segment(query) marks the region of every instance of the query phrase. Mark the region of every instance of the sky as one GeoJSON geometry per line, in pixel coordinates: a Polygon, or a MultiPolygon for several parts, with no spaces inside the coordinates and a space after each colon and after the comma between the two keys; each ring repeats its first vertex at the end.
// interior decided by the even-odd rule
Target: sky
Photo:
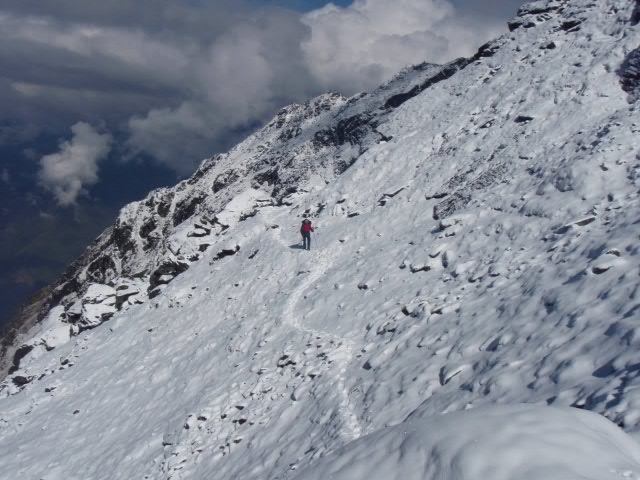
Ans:
{"type": "Polygon", "coordinates": [[[522,0],[342,0],[332,3],[322,0],[98,0],[59,0],[55,2],[0,0],[0,277],[0,323],[22,298],[53,279],[115,216],[122,205],[144,196],[153,187],[171,185],[190,174],[204,158],[226,150],[271,118],[282,107],[331,90],[349,95],[376,87],[406,65],[424,62],[442,63],[473,53],[482,43],[506,31],[506,21],[514,15],[522,0]]]}

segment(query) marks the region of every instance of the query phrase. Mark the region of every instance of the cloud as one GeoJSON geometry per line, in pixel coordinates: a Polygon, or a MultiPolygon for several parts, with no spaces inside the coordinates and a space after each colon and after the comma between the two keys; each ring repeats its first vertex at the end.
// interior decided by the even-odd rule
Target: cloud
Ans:
{"type": "MultiPolygon", "coordinates": [[[[128,159],[145,154],[185,176],[190,174],[203,157],[228,149],[286,105],[334,89],[347,95],[376,86],[406,65],[423,61],[442,62],[470,53],[494,33],[496,21],[476,21],[445,0],[357,0],[345,8],[331,4],[306,14],[268,4],[302,4],[297,1],[218,0],[177,2],[170,0],[110,0],[106,3],[87,0],[58,0],[55,5],[39,0],[0,0],[0,104],[0,124],[27,125],[59,137],[77,122],[106,125],[115,135],[118,157],[128,159]]],[[[72,203],[92,181],[88,175],[62,188],[72,203]]],[[[0,127],[0,144],[16,136],[4,135],[0,127]]],[[[494,5],[515,0],[490,0],[494,5]]],[[[327,3],[315,0],[306,5],[327,3]]]]}
{"type": "Polygon", "coordinates": [[[476,23],[461,14],[449,2],[442,0],[398,0],[391,2],[384,0],[355,0],[351,6],[343,8],[330,4],[321,9],[306,14],[302,21],[311,28],[311,37],[302,43],[309,70],[324,88],[345,90],[353,92],[363,88],[368,89],[376,86],[407,65],[427,61],[435,63],[443,63],[458,57],[470,55],[484,41],[499,31],[492,23],[476,23]]]}
{"type": "Polygon", "coordinates": [[[309,34],[307,27],[300,23],[298,16],[284,11],[273,11],[256,19],[238,24],[221,36],[204,50],[187,69],[190,92],[189,98],[174,107],[152,109],[144,115],[135,115],[128,122],[130,135],[128,146],[134,153],[147,152],[166,165],[183,174],[190,173],[201,159],[212,153],[212,143],[219,148],[228,148],[245,136],[247,132],[269,119],[282,106],[318,93],[320,89],[306,68],[300,48],[301,40],[309,34]]]}
{"type": "Polygon", "coordinates": [[[0,175],[0,181],[1,179],[3,183],[8,184],[10,183],[10,175],[8,169],[4,168],[3,168],[2,172],[0,175]]]}
{"type": "Polygon", "coordinates": [[[61,142],[60,149],[57,153],[44,156],[40,161],[39,181],[42,186],[53,194],[59,205],[66,206],[74,204],[78,196],[86,192],[85,187],[94,184],[98,181],[98,163],[108,155],[112,138],[110,134],[100,134],[90,124],[79,122],[71,127],[73,135],[72,140],[61,142]]]}

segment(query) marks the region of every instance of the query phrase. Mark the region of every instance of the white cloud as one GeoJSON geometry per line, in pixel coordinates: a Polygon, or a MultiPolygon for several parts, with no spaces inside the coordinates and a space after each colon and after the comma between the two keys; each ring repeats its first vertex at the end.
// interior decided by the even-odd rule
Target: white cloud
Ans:
{"type": "Polygon", "coordinates": [[[208,124],[207,118],[215,114],[192,102],[185,102],[176,108],[164,108],[151,110],[144,116],[134,116],[129,120],[128,125],[130,137],[127,143],[131,155],[145,153],[149,154],[161,163],[184,175],[191,173],[195,161],[201,160],[200,156],[204,155],[211,139],[215,137],[213,127],[208,124]]]}
{"type": "Polygon", "coordinates": [[[0,175],[0,179],[1,179],[3,183],[8,184],[10,183],[10,176],[9,172],[5,167],[2,171],[2,172],[0,175]]]}
{"type": "Polygon", "coordinates": [[[79,122],[71,127],[73,135],[72,140],[61,143],[59,152],[42,157],[40,164],[39,179],[42,186],[51,192],[62,207],[74,204],[78,196],[86,192],[85,187],[95,184],[98,180],[98,162],[108,155],[112,138],[110,134],[100,134],[90,124],[79,122]]]}
{"type": "Polygon", "coordinates": [[[300,43],[308,29],[299,22],[299,17],[277,12],[257,22],[239,24],[220,36],[193,60],[186,71],[185,79],[190,89],[190,98],[177,106],[152,109],[144,115],[136,115],[128,121],[130,137],[127,145],[135,153],[146,152],[152,154],[159,161],[182,174],[189,174],[204,156],[214,153],[212,145],[227,148],[244,136],[247,130],[265,121],[284,105],[321,92],[306,70],[300,50],[300,43]]]}
{"type": "Polygon", "coordinates": [[[384,0],[355,0],[351,6],[343,8],[330,4],[303,17],[303,22],[310,27],[312,34],[302,45],[308,67],[320,84],[327,88],[354,91],[375,87],[407,65],[424,62],[444,63],[460,56],[470,55],[480,44],[499,31],[496,26],[473,22],[456,11],[450,2],[443,0],[398,0],[391,2],[384,0]]]}
{"type": "MultiPolygon", "coordinates": [[[[66,0],[54,8],[35,1],[23,1],[9,8],[15,13],[0,14],[0,64],[7,66],[5,78],[0,78],[0,118],[23,118],[43,129],[65,127],[80,120],[90,123],[105,122],[113,132],[118,128],[130,155],[146,154],[183,175],[190,174],[203,157],[227,149],[269,118],[281,107],[333,89],[347,95],[373,88],[407,65],[425,61],[444,62],[472,52],[496,31],[491,21],[466,18],[447,0],[356,0],[346,9],[330,4],[308,14],[270,7],[258,8],[255,3],[236,0],[211,0],[207,2],[172,2],[168,0],[112,1],[107,9],[94,2],[66,0]]],[[[44,174],[43,185],[55,185],[59,200],[72,204],[92,176],[74,177],[74,182],[50,181],[51,175],[44,174]]],[[[0,144],[5,139],[0,125],[0,144]]]]}

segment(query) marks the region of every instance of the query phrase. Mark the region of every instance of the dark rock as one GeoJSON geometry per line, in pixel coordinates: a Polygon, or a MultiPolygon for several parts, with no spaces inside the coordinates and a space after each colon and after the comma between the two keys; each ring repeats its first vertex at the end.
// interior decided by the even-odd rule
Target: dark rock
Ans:
{"type": "Polygon", "coordinates": [[[570,21],[565,21],[561,24],[560,29],[566,32],[575,32],[580,30],[580,26],[582,22],[582,20],[568,20],[570,21]]]}
{"type": "Polygon", "coordinates": [[[197,183],[200,179],[204,177],[206,173],[210,171],[223,157],[222,155],[217,155],[203,161],[198,169],[187,182],[190,185],[197,183]]]}
{"type": "Polygon", "coordinates": [[[155,298],[162,293],[162,288],[158,287],[148,291],[148,295],[149,299],[153,299],[155,298]]]}
{"type": "Polygon", "coordinates": [[[173,215],[173,226],[177,226],[193,216],[195,213],[198,206],[207,198],[203,195],[199,195],[194,197],[185,199],[179,202],[176,206],[173,215]]]}
{"type": "Polygon", "coordinates": [[[297,137],[302,133],[302,128],[299,126],[295,126],[295,127],[284,129],[278,138],[279,140],[283,141],[287,141],[297,137]]]}
{"type": "Polygon", "coordinates": [[[510,31],[514,31],[517,29],[522,27],[526,29],[532,28],[536,26],[536,23],[535,23],[530,20],[529,20],[518,18],[517,18],[509,22],[508,23],[508,27],[510,31]]]}
{"type": "Polygon", "coordinates": [[[547,14],[556,12],[560,13],[563,9],[561,5],[552,3],[542,4],[542,5],[537,2],[533,2],[522,5],[518,10],[516,15],[519,17],[523,17],[527,15],[534,15],[547,14]]]}
{"type": "Polygon", "coordinates": [[[551,50],[557,48],[555,42],[551,42],[541,46],[540,49],[547,50],[551,50]]]}
{"type": "Polygon", "coordinates": [[[279,185],[281,186],[276,186],[273,191],[272,195],[277,198],[279,197],[279,201],[278,201],[277,205],[280,206],[284,204],[291,204],[284,201],[284,198],[290,195],[298,192],[298,188],[294,186],[279,185]]]}
{"type": "Polygon", "coordinates": [[[608,265],[603,265],[595,266],[592,268],[592,272],[597,275],[600,275],[606,272],[612,268],[612,265],[608,265]]]}
{"type": "Polygon", "coordinates": [[[590,216],[583,219],[574,222],[575,225],[580,226],[585,226],[591,223],[595,222],[596,218],[595,216],[590,216]]]}
{"type": "Polygon", "coordinates": [[[618,71],[618,75],[620,76],[622,89],[629,94],[632,101],[637,101],[640,97],[640,47],[639,47],[629,53],[629,54],[618,71]]]}
{"type": "Polygon", "coordinates": [[[514,19],[506,23],[510,32],[512,32],[523,26],[523,20],[521,19],[514,19]]]}
{"type": "Polygon", "coordinates": [[[117,268],[113,259],[108,255],[102,255],[88,265],[87,273],[91,281],[97,283],[105,284],[112,280],[117,274],[117,268]]]}
{"type": "Polygon", "coordinates": [[[425,199],[428,200],[435,199],[439,199],[444,198],[450,194],[447,192],[439,192],[432,195],[425,195],[425,199]]]}
{"type": "Polygon", "coordinates": [[[118,249],[123,257],[128,253],[135,251],[136,244],[132,237],[132,226],[118,220],[114,226],[111,235],[111,239],[118,249]]]}
{"type": "Polygon", "coordinates": [[[120,310],[126,301],[131,297],[139,294],[141,292],[137,288],[133,288],[130,286],[122,286],[125,287],[121,290],[117,290],[115,308],[118,310],[120,310]]]}
{"type": "Polygon", "coordinates": [[[250,212],[241,214],[240,218],[239,216],[239,221],[244,221],[248,219],[256,216],[258,212],[258,209],[255,209],[250,212]]]}
{"type": "Polygon", "coordinates": [[[481,46],[471,60],[477,60],[483,58],[489,58],[495,55],[495,54],[499,49],[502,44],[502,42],[498,40],[495,40],[488,42],[481,46]]]}
{"type": "Polygon", "coordinates": [[[386,109],[396,108],[417,95],[434,85],[451,77],[456,73],[466,67],[472,60],[460,58],[442,67],[442,70],[435,75],[431,77],[421,84],[413,88],[408,92],[392,96],[388,99],[384,105],[386,109]]]}
{"type": "Polygon", "coordinates": [[[518,115],[514,120],[515,123],[528,123],[534,119],[533,117],[522,115],[518,115]]]}
{"type": "Polygon", "coordinates": [[[214,261],[220,260],[220,259],[237,254],[240,250],[240,246],[236,245],[234,249],[224,249],[219,252],[214,259],[214,261]]]}
{"type": "Polygon", "coordinates": [[[361,140],[375,129],[375,125],[371,125],[371,121],[374,115],[368,114],[361,114],[339,121],[336,127],[319,131],[314,136],[314,141],[315,145],[321,147],[336,146],[340,146],[348,143],[352,145],[359,144],[361,140]]]}
{"type": "Polygon", "coordinates": [[[217,218],[219,217],[214,217],[213,221],[212,219],[212,224],[220,226],[222,232],[223,232],[229,228],[229,225],[224,224],[217,218]]]}
{"type": "Polygon", "coordinates": [[[170,212],[174,196],[172,191],[163,198],[161,202],[159,202],[156,208],[157,213],[164,219],[168,214],[170,212]]]}
{"type": "Polygon", "coordinates": [[[212,189],[213,193],[216,193],[225,188],[226,188],[235,182],[240,178],[240,174],[235,170],[229,170],[217,176],[213,183],[212,189]]]}
{"type": "Polygon", "coordinates": [[[33,380],[34,376],[22,376],[18,375],[14,377],[13,376],[12,381],[16,386],[21,387],[29,383],[33,380]]]}
{"type": "Polygon", "coordinates": [[[431,270],[431,267],[427,265],[420,265],[416,266],[411,266],[410,271],[415,274],[415,273],[422,272],[427,272],[431,270]]]}
{"type": "Polygon", "coordinates": [[[150,234],[152,232],[156,229],[157,225],[157,223],[154,218],[149,218],[143,225],[140,229],[139,231],[139,235],[143,238],[147,238],[150,234]]]}
{"type": "Polygon", "coordinates": [[[161,277],[170,276],[174,278],[185,271],[189,268],[189,264],[184,262],[169,260],[167,260],[156,268],[150,277],[148,290],[149,292],[156,288],[158,285],[169,283],[160,279],[161,277]]]}
{"type": "Polygon", "coordinates": [[[9,370],[9,374],[11,374],[18,370],[21,361],[26,355],[32,351],[34,347],[31,345],[23,345],[17,349],[14,354],[12,367],[9,370]]]}
{"type": "Polygon", "coordinates": [[[276,185],[278,183],[279,179],[278,171],[278,167],[277,167],[264,171],[254,176],[254,182],[257,187],[265,183],[270,186],[276,185]]]}

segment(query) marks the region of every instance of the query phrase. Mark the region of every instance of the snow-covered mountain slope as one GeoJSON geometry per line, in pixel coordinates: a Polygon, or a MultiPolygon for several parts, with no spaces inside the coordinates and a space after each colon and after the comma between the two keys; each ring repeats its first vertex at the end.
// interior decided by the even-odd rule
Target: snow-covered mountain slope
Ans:
{"type": "MultiPolygon", "coordinates": [[[[45,318],[54,307],[61,305],[65,308],[56,310],[56,322],[61,321],[74,326],[66,337],[97,326],[117,311],[155,296],[175,277],[204,255],[220,236],[236,223],[256,214],[258,208],[267,205],[291,205],[291,197],[319,185],[325,185],[345,170],[371,145],[387,138],[377,131],[377,125],[392,111],[387,101],[396,107],[428,86],[448,78],[469,62],[466,58],[444,66],[424,64],[409,68],[371,94],[360,94],[348,100],[336,94],[326,94],[303,105],[293,105],[284,109],[265,127],[228,153],[205,160],[192,178],[179,184],[175,188],[155,190],[144,200],[125,207],[114,225],[105,231],[67,271],[19,321],[25,328],[12,331],[10,348],[0,352],[0,373],[15,371],[23,357],[31,352],[34,346],[47,349],[51,347],[46,341],[23,341],[32,337],[31,326],[45,318]],[[104,292],[111,292],[107,305],[88,290],[95,283],[104,292]],[[105,283],[114,288],[105,290],[105,283]]],[[[221,256],[234,253],[234,244],[230,250],[223,247],[214,254],[221,256]]]]}
{"type": "MultiPolygon", "coordinates": [[[[524,403],[578,407],[600,413],[634,435],[640,428],[640,305],[639,218],[640,146],[637,61],[640,42],[637,3],[618,0],[552,1],[528,3],[510,25],[512,32],[483,47],[475,57],[440,67],[426,64],[407,70],[375,92],[347,99],[332,94],[283,110],[271,123],[227,154],[205,161],[193,178],[125,208],[115,226],[105,232],[54,289],[41,322],[19,343],[13,372],[0,386],[0,454],[6,478],[161,478],[288,479],[352,440],[398,424],[417,411],[421,418],[488,405],[524,403]],[[299,249],[299,222],[306,214],[318,225],[310,253],[299,249]]],[[[640,476],[636,458],[629,477],[640,476]]]]}
{"type": "Polygon", "coordinates": [[[385,480],[393,478],[409,480],[470,480],[479,479],[506,480],[599,480],[633,478],[639,461],[640,446],[601,416],[576,409],[517,405],[505,407],[479,408],[437,417],[420,418],[419,411],[400,424],[365,437],[324,458],[296,477],[305,480],[347,480],[358,479],[385,480]]]}

